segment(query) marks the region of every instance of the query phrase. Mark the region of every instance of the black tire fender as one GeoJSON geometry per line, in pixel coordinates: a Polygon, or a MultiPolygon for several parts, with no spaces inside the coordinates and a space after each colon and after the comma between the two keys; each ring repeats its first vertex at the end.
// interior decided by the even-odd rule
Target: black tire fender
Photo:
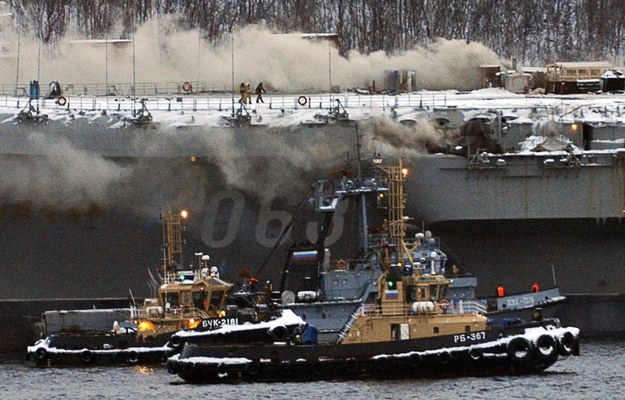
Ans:
{"type": "Polygon", "coordinates": [[[574,335],[570,332],[566,332],[559,338],[559,344],[558,351],[561,356],[568,356],[574,353],[575,345],[575,339],[574,335]]]}
{"type": "Polygon", "coordinates": [[[178,371],[178,367],[174,361],[168,360],[166,364],[168,374],[176,374],[178,371]]]}
{"type": "Polygon", "coordinates": [[[176,335],[174,335],[170,338],[169,345],[169,346],[175,349],[179,349],[181,347],[182,341],[181,337],[176,335]]]}
{"type": "Polygon", "coordinates": [[[132,350],[128,352],[127,357],[127,361],[132,364],[135,364],[139,362],[139,354],[137,351],[133,350],[132,350]]]}
{"type": "Polygon", "coordinates": [[[538,337],[536,341],[536,345],[534,350],[537,358],[542,360],[546,360],[550,359],[558,354],[558,346],[556,341],[554,337],[550,335],[545,334],[538,337]]]}
{"type": "Polygon", "coordinates": [[[507,345],[507,354],[510,360],[514,364],[522,364],[528,361],[531,355],[532,350],[532,346],[530,342],[526,339],[522,337],[514,337],[507,345]]]}
{"type": "Polygon", "coordinates": [[[477,347],[470,347],[468,354],[471,360],[474,361],[481,361],[483,358],[483,351],[481,348],[477,347]]]}
{"type": "Polygon", "coordinates": [[[93,352],[89,350],[85,349],[86,350],[81,351],[80,356],[81,361],[87,364],[89,364],[93,362],[95,358],[95,356],[93,352]]]}
{"type": "Polygon", "coordinates": [[[387,370],[389,366],[389,359],[386,357],[381,357],[376,359],[375,360],[375,365],[377,370],[382,372],[387,370]]]}
{"type": "Polygon", "coordinates": [[[286,340],[288,336],[288,331],[286,327],[282,325],[279,325],[274,327],[268,332],[271,338],[275,341],[281,342],[286,340]]]}
{"type": "Polygon", "coordinates": [[[278,371],[281,376],[285,377],[290,376],[292,371],[292,367],[290,363],[288,362],[282,362],[278,367],[278,371]]]}
{"type": "Polygon", "coordinates": [[[191,362],[184,362],[186,363],[182,363],[179,366],[180,371],[184,377],[189,378],[194,374],[196,370],[196,366],[195,363],[191,362]]]}
{"type": "Polygon", "coordinates": [[[245,371],[248,375],[252,376],[256,376],[259,375],[260,371],[260,367],[258,363],[254,362],[250,362],[246,367],[245,371]]]}
{"type": "Polygon", "coordinates": [[[352,357],[349,357],[345,362],[345,369],[348,373],[352,374],[358,372],[359,370],[359,364],[357,359],[352,357]]]}
{"type": "Polygon", "coordinates": [[[443,351],[438,355],[438,359],[441,364],[448,364],[452,359],[453,358],[452,354],[448,351],[443,351]]]}
{"type": "Polygon", "coordinates": [[[46,359],[48,354],[48,352],[45,348],[41,347],[35,351],[35,358],[37,361],[41,361],[46,359]]]}
{"type": "Polygon", "coordinates": [[[411,354],[408,358],[408,364],[410,368],[415,369],[419,367],[421,363],[422,359],[421,355],[417,353],[413,354],[411,354]]]}

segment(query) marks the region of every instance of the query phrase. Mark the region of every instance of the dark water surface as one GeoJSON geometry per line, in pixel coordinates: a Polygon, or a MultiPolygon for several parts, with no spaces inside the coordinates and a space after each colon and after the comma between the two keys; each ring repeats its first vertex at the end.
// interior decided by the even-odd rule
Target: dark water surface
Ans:
{"type": "Polygon", "coordinates": [[[461,378],[436,380],[366,381],[327,381],[307,383],[188,385],[176,376],[167,373],[165,367],[129,367],[55,368],[41,369],[29,367],[18,361],[0,363],[0,400],[23,399],[236,399],[319,399],[324,398],[340,400],[355,399],[526,399],[625,399],[625,338],[583,340],[581,346],[581,356],[562,359],[554,366],[541,375],[514,377],[480,378],[461,378]]]}

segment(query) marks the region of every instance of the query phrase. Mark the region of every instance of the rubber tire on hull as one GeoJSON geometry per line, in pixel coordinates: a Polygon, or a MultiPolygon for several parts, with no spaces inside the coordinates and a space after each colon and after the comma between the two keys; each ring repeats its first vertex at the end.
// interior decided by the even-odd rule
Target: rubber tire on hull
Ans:
{"type": "Polygon", "coordinates": [[[268,333],[273,340],[276,341],[280,342],[285,341],[288,337],[288,331],[286,327],[282,325],[278,325],[280,326],[276,326],[270,330],[269,331],[268,333]]]}
{"type": "Polygon", "coordinates": [[[468,352],[469,357],[472,361],[477,362],[481,361],[484,357],[483,351],[481,348],[477,347],[471,347],[468,352]]]}
{"type": "Polygon", "coordinates": [[[389,361],[387,357],[381,357],[376,359],[375,360],[375,366],[377,371],[382,372],[386,372],[389,368],[389,361]]]}
{"type": "Polygon", "coordinates": [[[86,364],[90,364],[94,362],[95,356],[93,352],[89,350],[83,350],[80,354],[80,358],[82,362],[86,364]]]}
{"type": "Polygon", "coordinates": [[[133,351],[128,352],[127,359],[128,363],[133,364],[135,364],[139,362],[140,358],[138,352],[133,350],[133,351]]]}
{"type": "Polygon", "coordinates": [[[536,345],[534,350],[536,358],[541,361],[550,363],[557,360],[558,354],[558,346],[557,342],[553,336],[544,334],[538,337],[536,341],[536,345]]]}
{"type": "Polygon", "coordinates": [[[38,348],[35,352],[35,360],[38,361],[42,361],[46,359],[48,355],[48,353],[46,349],[41,347],[42,348],[38,348]]]}
{"type": "Polygon", "coordinates": [[[356,374],[360,369],[359,365],[358,360],[352,357],[353,358],[348,358],[345,362],[345,370],[350,374],[356,374]]]}
{"type": "Polygon", "coordinates": [[[524,365],[528,363],[531,357],[532,350],[532,346],[530,342],[526,339],[522,337],[518,337],[511,339],[507,346],[507,354],[511,363],[514,365],[519,366],[524,365]]]}
{"type": "Polygon", "coordinates": [[[410,368],[414,369],[418,369],[421,364],[422,360],[422,358],[420,354],[411,354],[408,358],[408,364],[410,368]]]}
{"type": "Polygon", "coordinates": [[[445,365],[450,363],[452,361],[453,357],[453,355],[448,351],[442,351],[438,356],[438,361],[441,365],[445,365]]]}
{"type": "Polygon", "coordinates": [[[182,378],[186,380],[192,378],[195,373],[197,368],[195,364],[190,362],[186,362],[179,365],[178,364],[179,375],[182,378]]]}
{"type": "Polygon", "coordinates": [[[177,349],[181,348],[182,340],[180,336],[173,335],[175,336],[172,336],[169,342],[169,344],[172,348],[177,349]]]}
{"type": "Polygon", "coordinates": [[[559,344],[558,351],[561,356],[569,356],[574,353],[575,345],[575,339],[574,335],[570,332],[565,332],[559,340],[559,344]]]}
{"type": "Polygon", "coordinates": [[[178,372],[178,368],[176,364],[175,363],[171,361],[167,361],[166,365],[167,367],[167,372],[170,374],[175,374],[178,372]]]}

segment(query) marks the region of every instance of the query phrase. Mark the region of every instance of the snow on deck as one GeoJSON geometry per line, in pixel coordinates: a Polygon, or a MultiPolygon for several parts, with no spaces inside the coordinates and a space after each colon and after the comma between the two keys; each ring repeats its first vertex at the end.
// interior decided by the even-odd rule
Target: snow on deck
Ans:
{"type": "MultiPolygon", "coordinates": [[[[325,94],[296,94],[267,96],[264,103],[247,105],[242,115],[251,115],[250,125],[279,127],[323,123],[330,109],[341,112],[346,111],[352,120],[364,120],[383,115],[391,116],[399,121],[421,118],[424,111],[447,108],[462,110],[467,118],[478,117],[496,118],[492,110],[500,110],[509,123],[531,123],[541,119],[569,123],[583,121],[592,123],[625,124],[625,109],[621,109],[625,102],[625,95],[617,94],[535,95],[515,94],[502,89],[490,88],[470,92],[448,91],[435,92],[425,91],[393,95],[389,94],[366,95],[355,93],[325,94]],[[303,106],[298,101],[302,95],[307,100],[303,106]]],[[[240,108],[237,97],[219,95],[152,96],[145,99],[145,103],[155,122],[167,127],[202,126],[223,126],[240,108]]],[[[111,128],[120,128],[124,126],[123,122],[112,117],[130,117],[142,107],[137,99],[117,97],[95,97],[69,96],[64,106],[57,105],[54,99],[33,100],[32,105],[36,107],[52,121],[70,123],[76,119],[94,120],[107,117],[112,123],[111,128]]],[[[27,106],[28,98],[0,97],[0,114],[6,114],[1,123],[13,123],[15,118],[7,115],[16,114],[27,106]]]]}

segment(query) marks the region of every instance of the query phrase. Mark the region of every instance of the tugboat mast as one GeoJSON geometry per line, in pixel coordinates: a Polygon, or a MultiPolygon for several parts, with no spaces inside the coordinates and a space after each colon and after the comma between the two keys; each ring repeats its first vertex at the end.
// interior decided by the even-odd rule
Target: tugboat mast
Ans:
{"type": "Polygon", "coordinates": [[[163,215],[162,220],[163,218],[164,250],[165,254],[164,255],[165,268],[171,267],[176,265],[183,266],[182,235],[182,230],[181,215],[183,218],[186,213],[185,211],[178,213],[169,212],[163,215]],[[179,260],[175,260],[177,256],[179,260]]]}
{"type": "Polygon", "coordinates": [[[390,166],[378,165],[378,168],[385,172],[388,177],[388,229],[391,242],[396,246],[398,257],[397,261],[403,265],[406,258],[412,265],[412,258],[411,254],[406,247],[405,241],[406,227],[404,213],[406,198],[404,187],[404,181],[406,172],[403,167],[403,162],[400,156],[397,166],[390,166]]]}
{"type": "MultiPolygon", "coordinates": [[[[361,243],[362,247],[361,251],[364,253],[368,251],[369,247],[368,233],[367,229],[368,225],[367,213],[366,200],[366,196],[363,191],[360,196],[360,205],[361,219],[360,217],[361,225],[360,227],[361,231],[361,243]]],[[[357,174],[358,182],[362,183],[361,155],[360,151],[361,147],[360,142],[360,134],[358,128],[358,123],[355,124],[356,136],[357,166],[357,174]]]]}

